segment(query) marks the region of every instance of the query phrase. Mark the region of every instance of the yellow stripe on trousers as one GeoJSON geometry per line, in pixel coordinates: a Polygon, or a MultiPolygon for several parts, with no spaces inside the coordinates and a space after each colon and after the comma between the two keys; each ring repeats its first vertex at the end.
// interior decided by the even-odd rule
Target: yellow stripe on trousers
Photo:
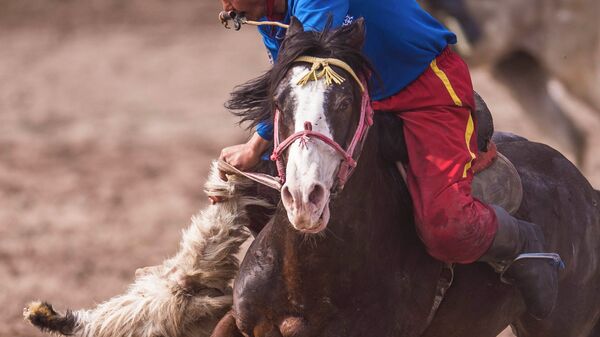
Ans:
{"type": "Polygon", "coordinates": [[[462,177],[465,178],[467,177],[467,171],[471,168],[473,160],[476,158],[476,155],[471,151],[470,146],[471,139],[473,135],[474,131],[474,122],[471,114],[469,113],[466,130],[465,133],[465,139],[468,151],[469,151],[471,158],[464,168],[462,177]]]}
{"type": "MultiPolygon", "coordinates": [[[[443,70],[440,69],[437,64],[437,61],[434,59],[431,63],[431,68],[438,78],[441,80],[456,106],[462,107],[463,103],[456,93],[449,79],[443,70]]],[[[471,159],[465,164],[462,177],[466,179],[468,170],[472,167],[472,162],[477,156],[471,151],[470,146],[471,139],[473,135],[474,131],[474,122],[472,118],[471,114],[469,114],[465,132],[465,140],[467,148],[471,157],[471,159]]]]}

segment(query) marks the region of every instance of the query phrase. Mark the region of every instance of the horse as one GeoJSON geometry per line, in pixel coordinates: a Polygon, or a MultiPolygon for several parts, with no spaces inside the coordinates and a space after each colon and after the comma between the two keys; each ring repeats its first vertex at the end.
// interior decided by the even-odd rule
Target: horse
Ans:
{"type": "Polygon", "coordinates": [[[555,99],[548,87],[549,80],[556,79],[575,97],[600,114],[600,97],[597,93],[600,86],[600,68],[597,63],[600,56],[600,28],[597,24],[597,17],[600,12],[600,2],[593,0],[557,0],[553,1],[537,0],[523,1],[515,0],[493,1],[469,0],[421,0],[422,4],[435,16],[453,27],[458,26],[452,21],[456,21],[465,35],[458,48],[471,66],[491,68],[496,78],[507,87],[526,113],[533,117],[538,125],[547,133],[573,154],[578,164],[584,164],[588,136],[555,99]]]}
{"type": "Polygon", "coordinates": [[[285,176],[281,199],[270,221],[261,228],[243,260],[234,283],[232,310],[223,317],[213,332],[212,337],[417,336],[494,337],[510,324],[519,337],[551,337],[600,336],[600,275],[599,262],[600,244],[596,238],[600,235],[600,192],[595,190],[573,164],[551,147],[508,134],[495,134],[494,139],[499,151],[512,161],[521,177],[524,191],[523,200],[515,216],[541,225],[547,240],[547,250],[559,252],[567,266],[560,274],[558,303],[549,318],[539,321],[528,315],[518,289],[502,282],[490,266],[483,263],[450,266],[429,256],[415,231],[411,201],[404,181],[394,162],[404,160],[401,122],[395,117],[378,113],[367,135],[361,138],[353,153],[347,149],[363,125],[365,99],[359,83],[372,72],[360,51],[364,38],[364,23],[361,18],[347,26],[321,32],[304,31],[301,23],[293,17],[276,62],[271,70],[235,89],[227,106],[251,126],[259,120],[275,117],[276,136],[275,153],[279,173],[285,176]],[[340,81],[329,85],[331,78],[315,76],[333,72],[340,81]],[[326,61],[322,59],[343,61],[347,68],[326,61]],[[303,189],[301,193],[286,187],[292,184],[303,189]],[[316,57],[318,65],[303,62],[316,57]],[[300,85],[307,76],[313,79],[304,85],[300,85]]]}

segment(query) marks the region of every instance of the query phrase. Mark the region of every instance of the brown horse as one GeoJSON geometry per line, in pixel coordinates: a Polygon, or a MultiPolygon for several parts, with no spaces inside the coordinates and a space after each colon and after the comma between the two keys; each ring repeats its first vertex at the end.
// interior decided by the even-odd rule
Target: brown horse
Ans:
{"type": "MultiPolygon", "coordinates": [[[[548,250],[559,252],[568,267],[560,275],[560,292],[557,307],[549,318],[538,322],[526,314],[522,299],[516,288],[502,283],[491,267],[483,263],[455,266],[454,280],[435,313],[441,283],[444,279],[445,265],[429,256],[414,230],[411,202],[405,185],[393,162],[403,158],[402,126],[396,118],[380,113],[355,158],[361,157],[353,174],[342,189],[337,176],[340,160],[339,153],[323,140],[314,137],[298,139],[283,154],[286,182],[282,191],[282,200],[270,222],[260,231],[245,257],[234,285],[234,303],[232,311],[223,318],[213,333],[215,337],[244,336],[268,337],[315,336],[455,336],[494,337],[510,324],[519,337],[538,336],[551,337],[598,336],[600,311],[600,242],[600,195],[568,160],[551,148],[519,137],[503,135],[496,137],[499,150],[515,164],[523,180],[524,196],[518,217],[541,225],[547,238],[548,250]],[[311,205],[301,209],[296,201],[299,197],[311,205]]],[[[304,31],[300,23],[293,18],[277,62],[270,71],[236,90],[229,104],[243,119],[253,121],[272,117],[270,111],[282,111],[278,123],[280,138],[308,129],[329,137],[342,146],[349,144],[361,115],[361,89],[348,70],[330,64],[332,69],[347,79],[340,84],[326,86],[323,79],[300,86],[297,80],[311,68],[309,64],[296,61],[299,56],[327,57],[344,61],[362,78],[370,69],[360,52],[364,30],[362,20],[340,29],[321,33],[304,31]]]]}

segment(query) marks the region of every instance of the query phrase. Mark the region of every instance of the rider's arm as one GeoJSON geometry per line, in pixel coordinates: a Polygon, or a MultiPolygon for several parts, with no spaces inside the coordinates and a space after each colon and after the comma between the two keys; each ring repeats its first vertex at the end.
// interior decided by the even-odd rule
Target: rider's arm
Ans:
{"type": "Polygon", "coordinates": [[[272,122],[267,120],[262,120],[264,121],[259,122],[256,128],[256,133],[264,139],[269,141],[273,139],[273,127],[272,122]]]}
{"type": "Polygon", "coordinates": [[[271,142],[261,136],[257,133],[254,133],[248,142],[241,144],[228,147],[222,150],[220,158],[225,161],[241,170],[245,171],[250,169],[257,165],[260,160],[260,155],[266,151],[270,146],[271,142]]]}

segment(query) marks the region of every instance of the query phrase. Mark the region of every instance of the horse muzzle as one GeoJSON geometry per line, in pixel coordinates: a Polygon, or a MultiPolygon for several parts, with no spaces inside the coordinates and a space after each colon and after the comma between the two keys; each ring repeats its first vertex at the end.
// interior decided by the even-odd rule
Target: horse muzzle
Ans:
{"type": "Polygon", "coordinates": [[[301,232],[309,234],[318,234],[326,228],[330,218],[329,201],[330,192],[322,184],[318,183],[313,184],[306,188],[292,185],[286,183],[281,190],[282,202],[287,212],[288,218],[294,228],[301,232]]]}

